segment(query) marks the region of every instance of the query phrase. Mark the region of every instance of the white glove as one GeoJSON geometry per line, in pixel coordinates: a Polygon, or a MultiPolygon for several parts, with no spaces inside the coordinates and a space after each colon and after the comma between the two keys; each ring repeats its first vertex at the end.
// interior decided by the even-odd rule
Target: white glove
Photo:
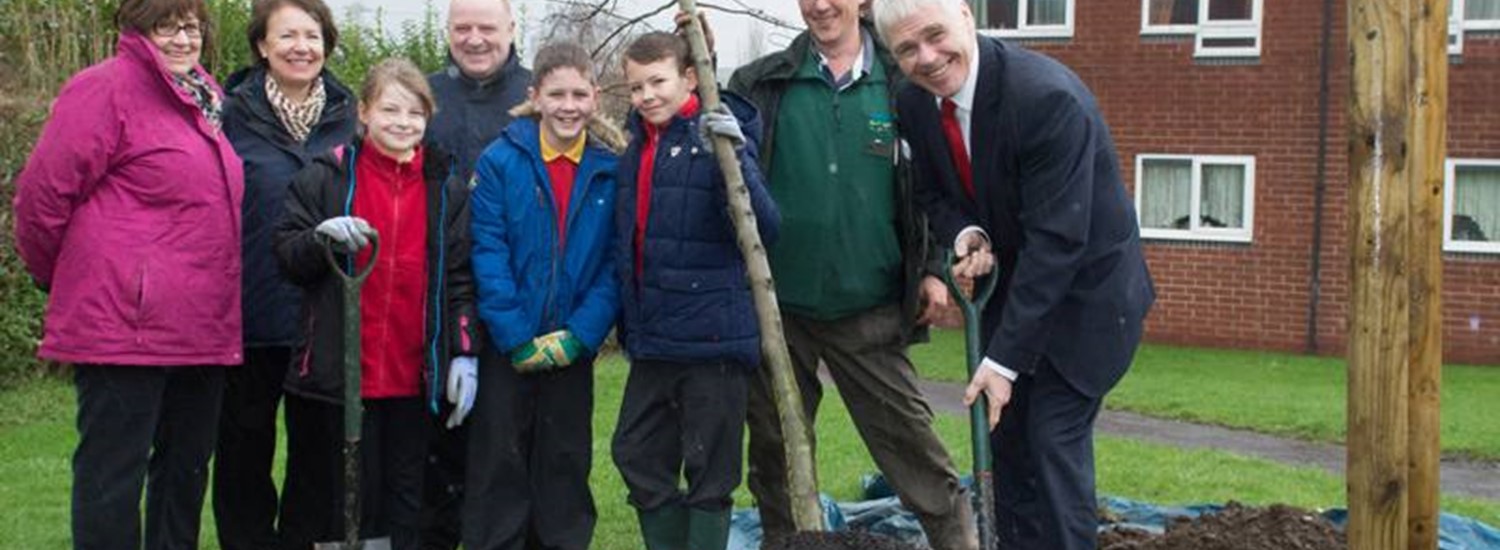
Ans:
{"type": "Polygon", "coordinates": [[[340,216],[325,220],[316,227],[315,231],[333,241],[343,245],[347,253],[353,253],[369,245],[369,236],[376,234],[373,227],[364,219],[351,216],[340,216]]]}
{"type": "Polygon", "coordinates": [[[706,147],[712,148],[711,136],[721,136],[729,139],[737,151],[745,146],[746,140],[738,121],[728,106],[721,104],[716,109],[703,112],[700,122],[700,137],[706,147]]]}
{"type": "Polygon", "coordinates": [[[477,392],[477,358],[470,356],[460,356],[452,358],[446,387],[446,399],[455,406],[446,423],[446,427],[450,429],[460,425],[473,408],[477,392]]]}

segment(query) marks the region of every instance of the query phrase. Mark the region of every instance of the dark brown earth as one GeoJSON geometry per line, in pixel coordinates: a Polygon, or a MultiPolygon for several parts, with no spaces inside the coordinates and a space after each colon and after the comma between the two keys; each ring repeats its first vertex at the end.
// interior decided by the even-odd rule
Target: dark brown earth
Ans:
{"type": "Polygon", "coordinates": [[[1266,508],[1248,507],[1231,501],[1222,511],[1194,519],[1180,518],[1168,525],[1164,535],[1156,535],[1133,529],[1113,529],[1102,534],[1098,545],[1101,550],[1342,550],[1346,548],[1345,536],[1321,515],[1298,508],[1275,504],[1266,508]]]}
{"type": "Polygon", "coordinates": [[[916,547],[892,538],[865,532],[853,531],[842,531],[840,532],[799,532],[783,537],[768,540],[761,546],[762,550],[921,550],[916,547]]]}

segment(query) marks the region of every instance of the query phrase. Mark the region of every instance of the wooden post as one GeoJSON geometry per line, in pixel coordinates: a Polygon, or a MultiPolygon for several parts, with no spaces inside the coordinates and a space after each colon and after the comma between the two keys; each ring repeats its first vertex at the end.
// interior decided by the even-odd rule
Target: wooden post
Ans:
{"type": "Polygon", "coordinates": [[[1349,0],[1351,91],[1349,106],[1350,194],[1350,270],[1348,446],[1349,547],[1376,550],[1436,547],[1437,397],[1441,352],[1440,317],[1442,179],[1445,152],[1447,0],[1349,0]]]}
{"type": "Polygon", "coordinates": [[[1410,0],[1350,0],[1351,97],[1349,103],[1351,292],[1349,309],[1347,487],[1349,509],[1348,538],[1350,548],[1362,550],[1407,549],[1407,473],[1408,439],[1407,362],[1409,358],[1409,240],[1411,152],[1408,146],[1412,90],[1410,0]]]}
{"type": "MultiPolygon", "coordinates": [[[[713,141],[716,156],[725,178],[729,215],[736,230],[738,243],[746,264],[759,324],[762,351],[772,376],[772,392],[780,418],[788,468],[788,493],[795,527],[799,531],[820,531],[825,528],[814,475],[810,439],[802,402],[785,341],[778,304],[765,250],[760,240],[755,217],[736,151],[726,138],[716,136],[713,141]]],[[[688,14],[687,37],[692,50],[699,82],[698,89],[705,110],[713,110],[721,104],[711,56],[699,18],[695,0],[678,0],[681,11],[688,14]]]]}
{"type": "Polygon", "coordinates": [[[1442,225],[1447,129],[1448,58],[1447,53],[1449,0],[1413,0],[1412,18],[1416,88],[1413,103],[1413,119],[1409,140],[1412,150],[1410,248],[1410,334],[1408,395],[1409,403],[1408,529],[1410,550],[1434,550],[1438,547],[1440,444],[1440,388],[1442,361],[1441,301],[1442,261],[1442,225]]]}

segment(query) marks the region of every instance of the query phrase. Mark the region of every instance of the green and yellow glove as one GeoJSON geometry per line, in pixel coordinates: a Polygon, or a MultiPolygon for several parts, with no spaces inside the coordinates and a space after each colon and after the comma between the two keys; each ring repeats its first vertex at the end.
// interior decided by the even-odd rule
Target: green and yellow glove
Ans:
{"type": "Polygon", "coordinates": [[[553,365],[559,368],[569,366],[582,357],[586,351],[585,345],[568,330],[559,330],[539,337],[534,340],[542,352],[553,365]]]}
{"type": "Polygon", "coordinates": [[[518,347],[511,352],[511,360],[512,366],[516,372],[523,374],[552,370],[557,367],[543,351],[539,343],[541,338],[536,338],[518,347]]]}

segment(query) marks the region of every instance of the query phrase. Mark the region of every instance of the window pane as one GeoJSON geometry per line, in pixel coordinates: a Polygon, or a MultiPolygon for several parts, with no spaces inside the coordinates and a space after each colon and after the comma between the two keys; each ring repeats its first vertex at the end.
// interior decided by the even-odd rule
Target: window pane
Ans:
{"type": "Polygon", "coordinates": [[[1149,25],[1193,25],[1197,24],[1198,0],[1150,0],[1148,16],[1149,25]]]}
{"type": "Polygon", "coordinates": [[[1147,228],[1188,229],[1191,201],[1192,164],[1190,160],[1145,160],[1142,165],[1141,184],[1141,225],[1147,228]]]}
{"type": "Polygon", "coordinates": [[[1253,16],[1253,0],[1208,0],[1208,20],[1213,21],[1238,20],[1251,20],[1253,16]]]}
{"type": "Polygon", "coordinates": [[[1060,26],[1066,24],[1066,8],[1068,0],[1028,0],[1028,25],[1051,25],[1060,26]]]}
{"type": "Polygon", "coordinates": [[[1245,165],[1204,165],[1203,186],[1201,197],[1199,226],[1205,228],[1245,228],[1244,215],[1245,165]]]}
{"type": "Polygon", "coordinates": [[[1016,29],[1019,16],[1019,5],[1017,0],[987,0],[987,20],[984,25],[988,28],[1003,29],[1016,29]]]}
{"type": "Polygon", "coordinates": [[[1452,229],[1452,241],[1492,241],[1500,237],[1500,166],[1461,166],[1455,168],[1452,229]]]}
{"type": "Polygon", "coordinates": [[[1475,20],[1500,20],[1500,0],[1466,0],[1464,19],[1472,21],[1475,20]]]}

